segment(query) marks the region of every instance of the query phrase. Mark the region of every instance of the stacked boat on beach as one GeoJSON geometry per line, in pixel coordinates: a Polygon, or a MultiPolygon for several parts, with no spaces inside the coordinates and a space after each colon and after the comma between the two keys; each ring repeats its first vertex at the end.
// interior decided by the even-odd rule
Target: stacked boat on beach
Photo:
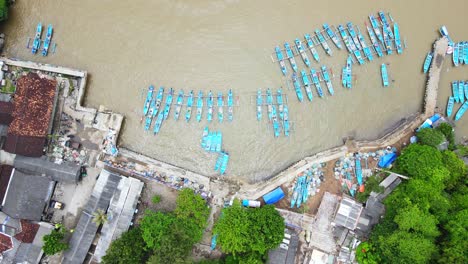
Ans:
{"type": "Polygon", "coordinates": [[[309,196],[314,196],[320,191],[319,187],[324,180],[324,175],[321,164],[313,164],[311,167],[298,174],[298,176],[295,181],[291,190],[290,191],[291,195],[291,199],[290,208],[299,208],[303,204],[305,204],[308,200],[309,196]]]}
{"type": "Polygon", "coordinates": [[[452,91],[452,95],[448,99],[446,111],[448,118],[452,115],[455,104],[461,104],[455,115],[454,120],[457,121],[463,116],[468,109],[468,81],[458,80],[460,81],[453,81],[451,84],[452,91]]]}
{"type": "Polygon", "coordinates": [[[215,164],[214,170],[218,172],[222,175],[224,175],[226,171],[229,159],[229,155],[226,151],[222,150],[222,133],[219,131],[209,131],[208,127],[205,127],[202,135],[201,146],[205,151],[210,152],[218,153],[218,157],[215,164]]]}
{"type": "Polygon", "coordinates": [[[275,95],[272,92],[268,87],[265,94],[262,93],[262,90],[258,90],[256,97],[257,120],[261,121],[263,114],[263,106],[266,106],[268,121],[272,124],[274,137],[279,137],[282,129],[285,136],[289,136],[290,131],[290,127],[289,112],[287,104],[287,97],[283,93],[282,88],[278,89],[275,95]],[[274,98],[276,98],[276,103],[274,102],[274,98]]]}

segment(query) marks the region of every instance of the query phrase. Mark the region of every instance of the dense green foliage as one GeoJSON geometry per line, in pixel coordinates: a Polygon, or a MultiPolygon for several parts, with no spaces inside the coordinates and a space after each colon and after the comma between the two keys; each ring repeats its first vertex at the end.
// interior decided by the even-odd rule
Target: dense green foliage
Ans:
{"type": "Polygon", "coordinates": [[[371,192],[373,191],[377,193],[382,193],[384,189],[381,185],[380,187],[379,185],[382,179],[378,175],[374,175],[365,180],[365,188],[364,192],[358,192],[356,198],[359,201],[363,203],[367,200],[370,195],[371,192]]]}
{"type": "Polygon", "coordinates": [[[379,257],[376,255],[372,245],[367,242],[364,242],[360,243],[356,250],[356,259],[358,263],[365,264],[378,264],[379,262],[379,257]]]}
{"type": "Polygon", "coordinates": [[[69,248],[68,243],[64,242],[65,234],[66,232],[64,228],[60,227],[59,229],[55,229],[49,234],[44,236],[43,239],[44,244],[42,249],[46,255],[53,255],[60,252],[65,250],[69,248]]]}
{"type": "Polygon", "coordinates": [[[239,201],[235,201],[231,207],[224,208],[221,216],[214,229],[214,233],[218,234],[218,243],[224,253],[232,254],[233,263],[255,263],[263,263],[262,258],[269,250],[277,247],[282,242],[285,225],[284,220],[272,205],[267,205],[260,208],[246,208],[242,207],[239,201]]]}
{"type": "Polygon", "coordinates": [[[449,148],[450,150],[454,150],[455,148],[455,136],[454,129],[447,123],[442,123],[435,129],[441,132],[449,142],[449,148]]]}
{"type": "Polygon", "coordinates": [[[384,202],[386,206],[386,216],[374,229],[368,242],[358,248],[356,257],[360,263],[375,263],[376,257],[380,258],[376,263],[467,263],[466,250],[468,246],[468,201],[467,168],[454,152],[450,151],[441,152],[430,146],[418,144],[412,144],[402,151],[395,164],[394,171],[411,177],[408,181],[401,184],[384,202]],[[364,252],[360,252],[364,248],[364,252]]]}
{"type": "Polygon", "coordinates": [[[7,19],[8,17],[8,0],[0,0],[0,21],[3,21],[7,19]]]}
{"type": "Polygon", "coordinates": [[[119,238],[117,240],[113,241],[102,260],[102,264],[137,264],[144,263],[147,252],[145,250],[145,243],[142,237],[141,228],[134,228],[126,232],[119,238]]]}
{"type": "Polygon", "coordinates": [[[418,142],[424,145],[428,145],[431,146],[436,147],[443,142],[445,138],[444,134],[440,131],[436,129],[429,128],[425,128],[420,130],[416,133],[417,139],[418,137],[418,142]]]}

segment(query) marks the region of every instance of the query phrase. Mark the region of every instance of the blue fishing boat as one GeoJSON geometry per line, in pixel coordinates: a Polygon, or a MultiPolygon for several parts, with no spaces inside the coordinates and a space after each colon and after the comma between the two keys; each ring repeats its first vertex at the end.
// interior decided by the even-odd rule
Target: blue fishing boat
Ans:
{"type": "Polygon", "coordinates": [[[338,29],[342,39],[345,44],[346,47],[349,52],[352,53],[355,49],[356,51],[356,45],[355,47],[354,43],[349,37],[345,29],[342,25],[338,25],[338,29]]]}
{"type": "Polygon", "coordinates": [[[342,69],[342,73],[341,77],[342,85],[343,87],[347,87],[347,76],[346,78],[347,72],[347,68],[345,65],[342,69]]]}
{"type": "Polygon", "coordinates": [[[308,68],[309,66],[310,68],[310,61],[302,45],[301,41],[297,38],[295,39],[295,43],[298,53],[301,55],[302,59],[308,68]]]}
{"type": "Polygon", "coordinates": [[[380,27],[377,20],[373,15],[369,15],[369,19],[371,23],[371,25],[379,41],[383,44],[384,44],[384,40],[382,34],[380,30],[380,27]]]}
{"type": "Polygon", "coordinates": [[[458,43],[459,47],[459,65],[463,65],[464,63],[464,42],[460,42],[458,43]]]}
{"type": "Polygon", "coordinates": [[[147,96],[145,100],[143,111],[143,115],[146,116],[148,113],[150,108],[150,104],[152,99],[154,90],[154,86],[152,85],[150,85],[148,89],[147,96]]]}
{"type": "Polygon", "coordinates": [[[257,120],[260,121],[262,117],[262,107],[263,103],[262,92],[263,91],[259,90],[257,92],[257,120]]]}
{"type": "Polygon", "coordinates": [[[386,51],[388,55],[391,55],[393,52],[392,42],[392,38],[389,36],[389,32],[387,28],[385,26],[383,29],[384,42],[386,51]]]}
{"type": "Polygon", "coordinates": [[[154,134],[155,134],[159,133],[164,117],[164,112],[162,111],[158,114],[154,127],[154,131],[153,129],[154,134]]]}
{"type": "Polygon", "coordinates": [[[358,50],[354,50],[353,53],[355,56],[359,64],[361,65],[365,63],[364,59],[363,59],[360,51],[358,50]]]}
{"type": "Polygon", "coordinates": [[[381,75],[384,88],[385,86],[386,88],[389,84],[387,68],[385,63],[382,63],[381,66],[381,75]]]}
{"type": "Polygon", "coordinates": [[[450,96],[447,103],[447,107],[446,112],[447,112],[447,116],[450,117],[452,114],[454,103],[454,97],[450,96]]]}
{"type": "Polygon", "coordinates": [[[431,62],[432,62],[433,54],[432,52],[428,52],[428,53],[425,59],[423,66],[423,72],[426,73],[428,72],[431,62]]]}
{"type": "Polygon", "coordinates": [[[156,99],[157,98],[153,97],[150,104],[150,108],[146,117],[145,127],[145,131],[148,131],[150,128],[151,124],[154,114],[156,106],[156,99]]]}
{"type": "Polygon", "coordinates": [[[221,92],[218,92],[217,102],[218,110],[218,121],[221,123],[223,121],[224,115],[224,105],[223,96],[221,92]]]}
{"type": "Polygon", "coordinates": [[[273,120],[272,119],[272,111],[273,101],[273,97],[270,88],[267,88],[266,95],[267,106],[267,110],[269,121],[273,120]]]}
{"type": "Polygon", "coordinates": [[[459,93],[458,91],[459,99],[460,103],[464,103],[465,101],[464,87],[465,85],[464,81],[459,81],[458,83],[458,87],[459,93]]]}
{"type": "Polygon", "coordinates": [[[365,23],[367,30],[369,36],[372,43],[374,49],[379,57],[381,57],[383,56],[383,52],[379,44],[377,37],[375,35],[374,31],[365,23]]]}
{"type": "Polygon", "coordinates": [[[204,150],[205,148],[207,143],[207,139],[209,132],[209,131],[208,127],[205,127],[203,131],[202,136],[201,146],[204,150]]]}
{"type": "Polygon", "coordinates": [[[277,96],[276,100],[277,98],[278,110],[280,119],[283,119],[284,108],[283,101],[283,96],[281,88],[280,90],[279,88],[277,92],[277,96]]]}
{"type": "Polygon", "coordinates": [[[303,97],[301,89],[301,86],[298,79],[296,74],[294,73],[292,76],[293,83],[298,100],[301,102],[303,101],[303,97]]]}
{"type": "Polygon", "coordinates": [[[295,188],[291,197],[291,201],[290,208],[294,208],[295,207],[298,196],[297,188],[296,190],[295,188]]]}
{"type": "Polygon", "coordinates": [[[347,72],[346,78],[347,80],[347,88],[352,88],[352,57],[350,56],[348,56],[346,64],[347,72]]]}
{"type": "Polygon", "coordinates": [[[454,99],[456,103],[459,103],[460,102],[459,95],[458,83],[457,81],[453,81],[452,84],[452,90],[454,99]]]}
{"type": "Polygon", "coordinates": [[[302,70],[301,72],[303,85],[304,85],[307,96],[310,102],[311,101],[313,100],[313,96],[312,91],[310,86],[311,84],[309,80],[308,76],[305,70],[302,70]]]}
{"type": "Polygon", "coordinates": [[[326,84],[328,90],[330,94],[330,95],[334,95],[334,92],[332,82],[330,76],[326,67],[327,66],[322,66],[321,69],[323,78],[326,84]]]}
{"type": "Polygon", "coordinates": [[[360,187],[363,183],[362,178],[362,170],[361,161],[359,157],[358,156],[355,160],[355,173],[358,184],[360,187]]]}
{"type": "Polygon", "coordinates": [[[191,90],[188,97],[187,102],[187,108],[185,118],[188,123],[191,117],[192,110],[193,104],[193,90],[191,90]]]}
{"type": "Polygon", "coordinates": [[[358,38],[361,45],[363,49],[363,51],[365,55],[369,61],[372,61],[373,59],[372,53],[370,49],[365,41],[365,40],[359,28],[358,29],[358,38]]]}
{"type": "Polygon", "coordinates": [[[214,102],[213,96],[211,90],[210,90],[208,94],[207,101],[207,121],[210,122],[212,121],[213,113],[213,100],[214,102]]]}
{"type": "Polygon", "coordinates": [[[320,31],[316,29],[315,32],[316,35],[320,43],[327,54],[331,56],[332,55],[332,51],[325,39],[321,32],[320,31]]]}
{"type": "Polygon", "coordinates": [[[233,94],[231,88],[228,93],[227,105],[228,107],[228,120],[230,123],[233,119],[233,94]]]}
{"type": "Polygon", "coordinates": [[[393,26],[394,26],[395,42],[396,50],[397,48],[397,53],[400,54],[402,53],[402,46],[400,37],[399,28],[397,23],[394,23],[393,26]]]}
{"type": "Polygon", "coordinates": [[[223,153],[219,153],[218,158],[216,160],[214,168],[215,171],[219,171],[221,167],[224,155],[223,153]]]}
{"type": "Polygon", "coordinates": [[[146,119],[145,124],[145,128],[144,126],[145,131],[148,131],[151,125],[152,119],[152,117],[151,116],[147,116],[146,119]]]}
{"type": "Polygon", "coordinates": [[[303,190],[303,185],[306,177],[302,176],[298,178],[300,179],[300,180],[297,187],[298,195],[296,202],[296,207],[299,208],[301,206],[302,202],[303,194],[302,196],[303,190]]]}
{"type": "Polygon", "coordinates": [[[166,98],[166,102],[164,110],[163,119],[166,120],[168,118],[169,114],[173,99],[173,94],[174,92],[172,88],[170,88],[170,90],[166,98]]]}
{"type": "Polygon", "coordinates": [[[180,115],[181,110],[184,99],[184,94],[183,90],[181,90],[178,95],[176,102],[176,107],[174,116],[175,120],[178,120],[180,115]]]}
{"type": "Polygon", "coordinates": [[[360,45],[358,37],[354,29],[354,25],[350,22],[349,21],[346,25],[349,33],[355,45],[358,50],[362,50],[362,46],[360,45]]]}
{"type": "Polygon", "coordinates": [[[458,66],[459,64],[459,43],[455,43],[453,49],[452,57],[454,65],[454,66],[458,66]]]}
{"type": "Polygon", "coordinates": [[[156,117],[157,113],[158,113],[162,103],[164,92],[164,87],[161,86],[159,89],[158,93],[156,97],[156,101],[154,109],[152,116],[153,118],[156,117]]]}
{"type": "Polygon", "coordinates": [[[394,37],[394,36],[391,30],[390,23],[389,25],[387,18],[386,20],[385,14],[381,11],[379,11],[378,14],[384,29],[386,29],[389,36],[389,38],[393,39],[394,37]]]}
{"type": "Polygon", "coordinates": [[[205,150],[208,151],[212,151],[210,150],[214,147],[211,146],[214,144],[212,144],[214,136],[215,135],[214,132],[209,132],[207,136],[206,137],[206,141],[205,150]]]}
{"type": "Polygon", "coordinates": [[[279,46],[276,46],[275,48],[275,52],[279,63],[280,65],[281,70],[284,76],[287,72],[285,64],[283,55],[281,50],[279,46]]]}
{"type": "Polygon", "coordinates": [[[197,121],[200,122],[202,117],[203,107],[203,92],[201,91],[199,91],[197,99],[197,121]]]}
{"type": "Polygon", "coordinates": [[[311,52],[314,59],[315,60],[318,62],[320,61],[319,55],[311,38],[310,34],[305,34],[304,37],[306,41],[307,45],[311,52]]]}
{"type": "Polygon", "coordinates": [[[222,146],[222,134],[221,132],[217,132],[216,137],[216,142],[215,151],[217,152],[221,152],[222,146]]]}
{"type": "Polygon", "coordinates": [[[464,114],[468,108],[468,101],[464,101],[466,102],[461,106],[457,112],[455,117],[455,121],[458,121],[464,114]]]}
{"type": "Polygon", "coordinates": [[[41,45],[42,29],[42,24],[40,23],[39,22],[36,29],[36,33],[33,41],[32,50],[32,54],[36,54],[38,50],[39,50],[41,45]]]}
{"type": "Polygon", "coordinates": [[[342,46],[340,40],[335,33],[329,26],[329,25],[325,23],[324,25],[323,23],[323,27],[325,31],[330,38],[338,49],[342,49],[342,46]]]}
{"type": "Polygon", "coordinates": [[[315,69],[311,69],[310,71],[311,73],[311,77],[313,81],[317,91],[318,95],[323,98],[324,96],[323,90],[322,90],[319,77],[318,74],[315,69]]]}
{"type": "Polygon", "coordinates": [[[468,99],[468,81],[465,81],[464,86],[464,93],[467,101],[468,99]]]}
{"type": "Polygon", "coordinates": [[[274,132],[274,135],[275,137],[279,137],[280,132],[279,129],[279,124],[277,114],[276,107],[274,104],[272,107],[272,120],[274,132]]]}
{"type": "Polygon", "coordinates": [[[286,54],[290,62],[292,68],[294,72],[297,72],[298,68],[295,60],[293,51],[292,51],[290,46],[289,43],[286,42],[284,45],[286,52],[286,54]]]}
{"type": "Polygon", "coordinates": [[[224,151],[223,159],[220,170],[220,174],[223,175],[224,175],[227,168],[227,167],[229,160],[229,154],[225,152],[224,151]]]}
{"type": "Polygon", "coordinates": [[[468,64],[468,42],[464,42],[464,64],[468,64]]]}
{"type": "Polygon", "coordinates": [[[287,105],[284,106],[283,115],[283,127],[285,136],[289,136],[290,128],[289,118],[289,114],[287,105]]]}
{"type": "Polygon", "coordinates": [[[42,56],[47,56],[51,41],[53,32],[53,26],[50,24],[49,24],[47,29],[46,38],[44,42],[42,53],[42,56]]]}
{"type": "Polygon", "coordinates": [[[211,247],[210,247],[212,251],[216,248],[217,240],[217,238],[218,234],[214,234],[216,235],[213,235],[211,242],[211,247]]]}

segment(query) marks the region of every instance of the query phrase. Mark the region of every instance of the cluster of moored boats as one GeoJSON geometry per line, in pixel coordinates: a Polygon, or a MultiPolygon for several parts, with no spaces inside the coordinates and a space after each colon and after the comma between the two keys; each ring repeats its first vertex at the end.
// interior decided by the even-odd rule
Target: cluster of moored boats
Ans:
{"type": "MultiPolygon", "coordinates": [[[[43,28],[42,23],[38,23],[37,28],[36,26],[36,31],[31,50],[32,53],[35,54],[40,50],[42,44],[42,55],[47,57],[51,43],[53,32],[53,27],[50,23],[47,28],[46,37],[44,41],[42,39],[42,34],[43,28]]],[[[29,39],[28,41],[28,47],[29,45],[29,39]]]]}
{"type": "Polygon", "coordinates": [[[290,129],[289,112],[282,90],[283,89],[278,89],[276,95],[276,103],[274,103],[274,97],[270,88],[267,87],[266,94],[262,94],[262,90],[258,90],[256,103],[257,107],[257,120],[260,121],[263,115],[263,106],[267,105],[267,113],[269,122],[271,122],[273,126],[274,136],[279,137],[281,133],[281,126],[285,136],[289,136],[290,129]]]}
{"type": "Polygon", "coordinates": [[[451,42],[453,49],[452,58],[455,66],[464,65],[468,64],[468,42],[466,41],[462,41],[464,42],[452,43],[451,42]]]}
{"type": "Polygon", "coordinates": [[[203,149],[209,152],[213,152],[218,153],[218,157],[215,164],[214,170],[219,172],[222,175],[224,175],[227,168],[228,163],[229,159],[229,154],[222,150],[222,133],[219,131],[215,132],[215,131],[210,132],[208,128],[209,127],[205,127],[202,137],[201,146],[203,149]]]}
{"type": "Polygon", "coordinates": [[[309,101],[313,101],[312,83],[315,87],[319,97],[323,98],[325,94],[324,93],[322,88],[321,83],[324,82],[330,95],[334,95],[334,91],[332,82],[332,78],[334,78],[334,75],[331,69],[329,69],[324,65],[318,70],[311,68],[309,73],[305,70],[301,70],[299,77],[296,73],[292,73],[292,81],[296,95],[300,103],[304,100],[302,88],[303,86],[307,97],[309,101]]]}
{"type": "MultiPolygon", "coordinates": [[[[205,98],[201,90],[196,98],[192,89],[188,94],[184,94],[184,90],[180,90],[176,98],[175,107],[174,119],[178,120],[180,116],[183,106],[186,106],[185,119],[188,123],[190,121],[192,114],[192,108],[196,107],[196,118],[199,123],[202,119],[205,99],[206,99],[207,111],[206,117],[208,122],[210,122],[214,119],[213,115],[217,114],[217,118],[220,123],[225,119],[224,107],[227,107],[227,119],[230,123],[233,119],[234,98],[231,88],[228,92],[226,105],[222,91],[217,94],[217,103],[215,106],[215,97],[210,90],[205,98]],[[215,112],[216,107],[217,107],[217,111],[215,112]]],[[[143,109],[143,118],[145,118],[145,130],[150,130],[153,120],[156,119],[153,130],[154,134],[159,133],[163,121],[168,118],[174,98],[174,91],[172,87],[166,94],[164,105],[163,102],[165,91],[164,87],[160,87],[158,92],[156,94],[154,86],[149,86],[143,109]]]]}
{"type": "Polygon", "coordinates": [[[453,81],[452,84],[452,95],[448,99],[447,107],[446,112],[447,110],[447,115],[449,118],[452,114],[455,103],[460,103],[461,105],[456,114],[454,120],[456,121],[460,119],[464,114],[468,108],[468,81],[464,81],[460,80],[461,81],[453,81]]]}
{"type": "Polygon", "coordinates": [[[307,169],[299,174],[293,186],[292,191],[291,201],[290,208],[299,207],[307,202],[309,196],[313,196],[319,192],[319,188],[321,183],[324,179],[324,175],[321,169],[321,165],[313,164],[312,167],[307,169]]]}

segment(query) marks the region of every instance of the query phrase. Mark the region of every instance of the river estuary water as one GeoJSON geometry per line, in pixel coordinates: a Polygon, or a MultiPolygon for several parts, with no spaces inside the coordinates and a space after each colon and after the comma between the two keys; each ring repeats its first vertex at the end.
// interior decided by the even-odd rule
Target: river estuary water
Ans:
{"type": "MultiPolygon", "coordinates": [[[[230,123],[211,122],[209,128],[223,131],[223,147],[231,156],[227,174],[255,181],[268,177],[304,157],[341,144],[344,137],[351,136],[357,139],[375,139],[405,117],[421,109],[426,76],[421,71],[423,60],[437,36],[440,25],[446,25],[454,41],[468,40],[466,8],[468,4],[465,0],[452,0],[449,5],[436,0],[390,1],[361,0],[347,1],[304,1],[168,0],[164,1],[76,0],[18,0],[11,10],[9,19],[2,29],[7,33],[6,56],[72,67],[87,70],[90,74],[85,105],[93,107],[103,105],[126,116],[119,144],[157,159],[207,175],[215,175],[213,168],[216,156],[200,149],[201,132],[207,124],[206,118],[199,124],[192,119],[188,124],[182,119],[175,121],[172,116],[165,122],[159,135],[144,132],[140,119],[145,88],[150,84],[178,89],[225,92],[231,87],[239,100],[239,107],[234,108],[234,121],[230,123]],[[328,58],[320,47],[321,64],[332,68],[337,78],[334,82],[335,95],[320,99],[316,95],[313,102],[298,103],[293,90],[286,91],[293,130],[290,137],[274,138],[272,130],[265,117],[260,123],[256,119],[255,107],[251,101],[252,95],[259,89],[287,87],[278,65],[271,62],[270,55],[275,45],[300,37],[325,23],[336,25],[351,21],[365,32],[364,24],[369,14],[379,11],[390,12],[399,25],[401,34],[407,43],[407,48],[402,55],[385,56],[365,65],[352,67],[356,82],[350,91],[341,87],[339,77],[347,53],[332,46],[335,54],[328,58]],[[54,40],[57,44],[57,53],[47,57],[34,56],[25,48],[28,37],[33,37],[37,22],[54,25],[54,40]],[[388,69],[390,77],[394,81],[389,88],[381,88],[380,63],[389,63],[388,69]]],[[[445,107],[451,80],[468,79],[468,65],[454,68],[448,58],[445,62],[440,88],[439,107],[445,107]]],[[[458,139],[468,134],[468,115],[457,123],[458,139]]],[[[297,58],[299,69],[306,69],[305,65],[297,58]]],[[[312,61],[312,67],[318,68],[318,64],[312,61]]]]}

